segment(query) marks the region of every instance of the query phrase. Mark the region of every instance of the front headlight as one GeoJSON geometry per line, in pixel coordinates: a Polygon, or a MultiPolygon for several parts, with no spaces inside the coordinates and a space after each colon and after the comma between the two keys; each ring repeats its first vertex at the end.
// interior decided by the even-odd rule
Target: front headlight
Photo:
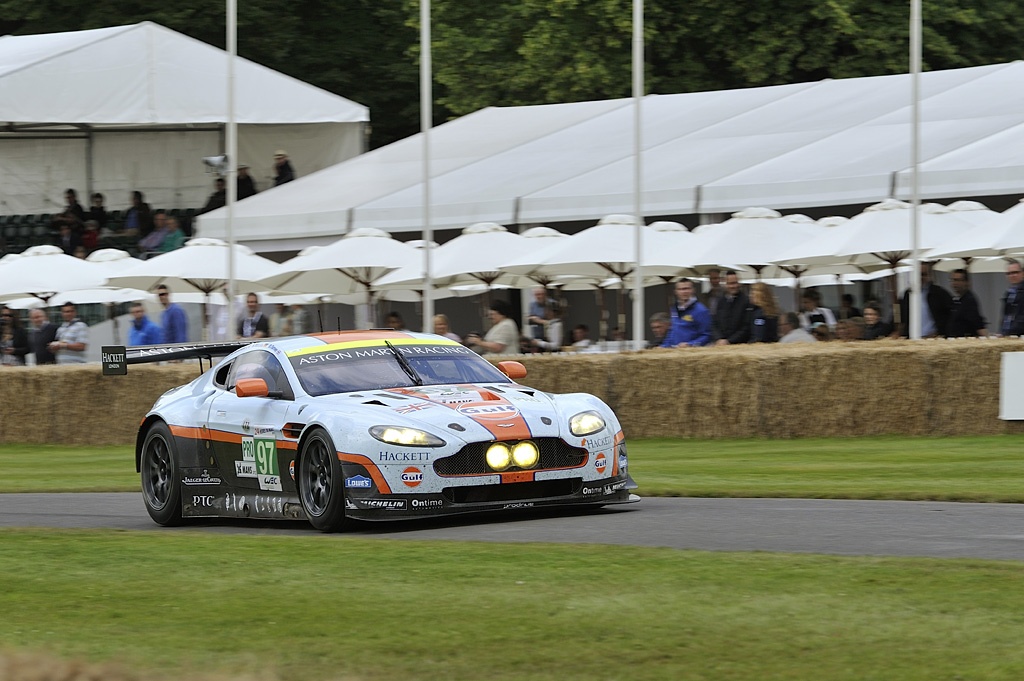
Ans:
{"type": "Polygon", "coordinates": [[[595,433],[605,428],[605,420],[595,411],[587,411],[575,415],[570,419],[569,424],[570,430],[573,435],[580,437],[595,433]]]}
{"type": "Polygon", "coordinates": [[[489,446],[486,452],[485,458],[488,465],[495,471],[502,471],[508,468],[512,462],[512,454],[510,448],[504,443],[497,442],[489,446]]]}
{"type": "Polygon", "coordinates": [[[374,426],[369,429],[369,433],[377,440],[390,444],[406,446],[429,447],[440,447],[446,445],[445,441],[436,436],[421,430],[406,427],[392,426],[374,426]]]}
{"type": "Polygon", "coordinates": [[[536,445],[531,441],[522,441],[513,446],[512,451],[512,459],[516,466],[525,469],[533,468],[539,461],[539,451],[536,445]]]}

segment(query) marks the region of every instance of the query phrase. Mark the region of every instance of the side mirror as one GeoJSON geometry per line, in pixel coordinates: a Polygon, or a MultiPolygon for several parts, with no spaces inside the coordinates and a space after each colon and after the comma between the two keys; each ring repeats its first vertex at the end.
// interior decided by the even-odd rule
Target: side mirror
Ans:
{"type": "Polygon", "coordinates": [[[497,368],[510,379],[516,379],[525,377],[527,375],[527,371],[524,365],[517,361],[502,361],[497,364],[497,368]]]}
{"type": "Polygon", "coordinates": [[[260,378],[248,378],[244,379],[239,379],[236,384],[236,395],[239,397],[266,397],[269,393],[268,387],[264,379],[260,378]]]}

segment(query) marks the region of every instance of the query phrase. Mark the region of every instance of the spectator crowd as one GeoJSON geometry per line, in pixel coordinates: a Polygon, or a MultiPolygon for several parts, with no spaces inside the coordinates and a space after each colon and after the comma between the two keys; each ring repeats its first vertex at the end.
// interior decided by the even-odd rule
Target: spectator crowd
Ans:
{"type": "MultiPolygon", "coordinates": [[[[898,317],[885,319],[883,306],[877,300],[868,300],[858,309],[853,294],[841,294],[837,310],[823,306],[818,289],[802,290],[799,312],[782,312],[771,287],[762,282],[742,286],[737,272],[712,269],[707,272],[707,289],[698,293],[698,283],[686,277],[674,283],[674,300],[667,310],[656,312],[648,318],[654,347],[677,348],[744,344],[843,341],[867,341],[888,338],[906,338],[909,334],[909,291],[905,291],[896,308],[898,317]]],[[[492,326],[486,335],[469,334],[464,343],[484,355],[574,350],[590,347],[589,328],[581,323],[572,329],[568,338],[563,327],[564,304],[549,299],[545,288],[536,288],[529,306],[522,335],[512,320],[508,302],[492,301],[489,313],[492,326]]],[[[972,292],[969,271],[959,268],[950,274],[951,292],[933,282],[930,263],[921,265],[922,338],[988,337],[987,324],[976,295],[972,292]]],[[[1006,268],[1007,287],[999,302],[1001,315],[995,336],[1024,336],[1024,271],[1019,261],[1009,259],[1006,268]]],[[[447,319],[440,328],[449,333],[447,319]]]]}
{"type": "MultiPolygon", "coordinates": [[[[103,193],[91,193],[89,209],[84,208],[79,202],[77,191],[71,187],[64,191],[65,205],[62,212],[39,217],[46,221],[39,226],[47,233],[30,243],[22,243],[21,247],[49,243],[59,246],[67,255],[84,258],[99,248],[107,247],[127,250],[137,257],[145,258],[179,249],[193,234],[193,218],[226,205],[226,181],[218,176],[214,181],[214,190],[200,209],[153,209],[139,190],[131,192],[127,210],[107,210],[103,193]]],[[[277,186],[294,180],[296,175],[285,150],[276,150],[273,161],[273,185],[277,186]]],[[[239,164],[237,171],[237,200],[242,200],[258,193],[258,188],[247,164],[239,164]]],[[[7,251],[17,250],[14,244],[0,242],[0,250],[7,251]]]]}

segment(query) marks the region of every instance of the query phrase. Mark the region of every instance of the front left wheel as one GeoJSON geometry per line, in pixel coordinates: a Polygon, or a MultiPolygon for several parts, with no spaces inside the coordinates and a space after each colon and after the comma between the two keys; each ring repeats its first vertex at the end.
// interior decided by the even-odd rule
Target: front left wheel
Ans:
{"type": "Polygon", "coordinates": [[[345,513],[344,477],[336,449],[329,435],[325,430],[319,428],[310,433],[303,445],[298,468],[298,489],[301,503],[313,527],[324,532],[334,532],[344,529],[349,521],[345,513]]]}
{"type": "Polygon", "coordinates": [[[173,526],[182,524],[182,511],[179,468],[177,452],[173,436],[166,424],[161,421],[151,425],[144,441],[140,464],[143,496],[147,511],[154,521],[163,526],[173,526]]]}

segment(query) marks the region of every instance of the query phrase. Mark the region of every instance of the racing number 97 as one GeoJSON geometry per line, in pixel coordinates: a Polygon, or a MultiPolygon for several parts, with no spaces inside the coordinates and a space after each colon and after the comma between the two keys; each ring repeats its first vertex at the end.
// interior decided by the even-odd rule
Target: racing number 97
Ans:
{"type": "Polygon", "coordinates": [[[261,475],[277,475],[276,448],[276,444],[275,440],[265,439],[255,439],[255,454],[257,473],[261,475]]]}

